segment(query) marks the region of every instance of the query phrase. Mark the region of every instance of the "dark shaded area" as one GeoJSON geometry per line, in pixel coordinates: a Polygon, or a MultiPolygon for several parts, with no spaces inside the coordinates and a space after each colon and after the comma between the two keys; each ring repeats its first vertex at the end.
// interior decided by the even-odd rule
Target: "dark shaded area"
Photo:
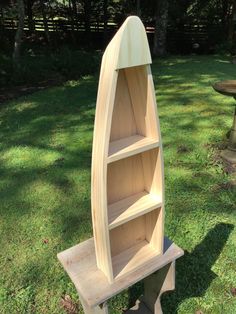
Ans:
{"type": "Polygon", "coordinates": [[[20,86],[5,88],[1,88],[0,91],[0,104],[15,98],[26,95],[34,93],[34,92],[43,90],[50,87],[57,86],[61,84],[65,81],[65,78],[61,77],[56,78],[58,79],[48,79],[48,80],[32,84],[28,84],[24,86],[20,86]]]}
{"type": "Polygon", "coordinates": [[[93,53],[83,50],[72,49],[67,46],[55,51],[49,49],[35,46],[31,48],[21,56],[20,67],[14,68],[12,63],[11,56],[0,53],[0,102],[13,98],[16,96],[25,95],[44,88],[57,85],[67,80],[78,79],[86,75],[91,75],[98,71],[101,58],[101,52],[93,52],[93,53]]]}
{"type": "Polygon", "coordinates": [[[98,51],[103,51],[124,20],[131,15],[138,15],[142,20],[146,29],[151,51],[155,56],[163,56],[167,54],[199,54],[230,53],[234,56],[235,50],[235,22],[233,17],[236,9],[236,0],[212,0],[205,2],[201,0],[195,0],[168,1],[162,0],[156,1],[124,0],[120,1],[110,0],[100,0],[96,1],[88,0],[71,0],[67,1],[51,0],[18,0],[22,7],[21,14],[17,13],[14,1],[6,1],[0,3],[0,87],[11,87],[9,91],[0,90],[0,102],[28,92],[25,91],[44,86],[43,81],[47,83],[61,81],[68,79],[76,79],[84,75],[95,73],[98,67],[88,52],[96,56],[98,51]],[[12,60],[12,55],[15,55],[15,61],[12,60]],[[21,87],[14,92],[16,86],[21,87]],[[17,32],[21,36],[15,36],[17,32]],[[86,57],[82,56],[86,52],[86,57]]]}
{"type": "Polygon", "coordinates": [[[217,276],[211,269],[218,258],[234,228],[232,224],[219,223],[211,230],[208,233],[201,243],[199,243],[191,253],[185,252],[185,255],[178,260],[176,266],[176,288],[175,292],[171,293],[167,296],[163,296],[163,301],[162,301],[164,313],[169,314],[177,313],[178,307],[185,299],[196,297],[202,297],[211,283],[217,276]]]}
{"type": "MultiPolygon", "coordinates": [[[[234,228],[232,224],[219,223],[213,229],[209,231],[201,243],[199,243],[191,253],[188,252],[176,262],[176,287],[174,292],[165,293],[162,297],[162,302],[163,312],[166,314],[174,314],[178,312],[179,305],[186,299],[194,297],[202,297],[212,282],[217,276],[211,269],[221,253],[230,235],[234,228]],[[216,239],[221,239],[217,241],[216,239]]],[[[128,306],[127,308],[134,306],[136,301],[143,293],[143,283],[140,282],[130,288],[128,292],[129,293],[128,306]]]]}
{"type": "MultiPolygon", "coordinates": [[[[209,24],[204,21],[194,22],[191,23],[178,25],[173,24],[169,24],[167,28],[167,37],[166,48],[169,54],[189,54],[193,53],[200,54],[210,54],[215,53],[220,50],[224,51],[228,44],[224,44],[226,40],[225,35],[220,24],[219,23],[209,24]]],[[[104,37],[103,25],[100,29],[89,32],[89,42],[87,32],[79,30],[73,34],[77,44],[74,46],[71,36],[71,31],[66,29],[58,32],[53,32],[50,34],[52,43],[51,47],[47,47],[46,39],[42,39],[42,31],[35,31],[35,35],[32,37],[26,30],[24,41],[25,49],[30,48],[34,50],[44,48],[56,50],[59,47],[66,46],[70,46],[72,50],[75,49],[103,50],[107,45],[116,32],[121,23],[111,22],[113,23],[106,32],[104,37]]],[[[146,27],[149,42],[151,50],[152,51],[154,39],[155,19],[153,17],[150,23],[150,19],[142,19],[146,27]]],[[[14,40],[15,29],[5,29],[1,37],[5,39],[5,44],[12,48],[12,43],[14,40]]],[[[126,15],[122,19],[123,22],[127,16],[126,15]]]]}

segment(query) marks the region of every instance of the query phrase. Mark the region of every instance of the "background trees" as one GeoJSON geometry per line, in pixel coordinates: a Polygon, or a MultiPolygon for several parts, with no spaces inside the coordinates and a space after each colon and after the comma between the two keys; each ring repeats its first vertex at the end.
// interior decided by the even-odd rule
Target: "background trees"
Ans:
{"type": "Polygon", "coordinates": [[[17,0],[17,4],[18,22],[18,27],[16,32],[15,39],[13,55],[13,60],[16,65],[19,61],[21,44],[22,42],[23,33],[24,25],[25,12],[24,1],[22,0],[17,0]]]}
{"type": "Polygon", "coordinates": [[[156,7],[155,26],[155,30],[153,44],[153,54],[157,56],[159,55],[162,56],[166,54],[166,35],[168,23],[168,15],[169,1],[167,0],[158,0],[156,3],[156,7]]]}
{"type": "MultiPolygon", "coordinates": [[[[43,56],[59,54],[63,51],[65,61],[62,67],[65,73],[72,59],[73,50],[81,50],[92,51],[103,50],[106,45],[117,29],[127,16],[133,14],[140,16],[146,27],[149,40],[153,55],[160,56],[167,54],[187,54],[191,53],[204,54],[220,52],[230,52],[232,56],[236,54],[236,38],[235,34],[236,14],[236,0],[141,0],[17,0],[1,0],[0,5],[0,56],[5,60],[0,66],[0,81],[8,81],[5,77],[6,73],[11,73],[11,67],[19,68],[22,62],[21,71],[25,70],[33,62],[40,64],[39,60],[43,56]],[[24,61],[25,56],[29,56],[30,60],[24,61]]],[[[30,68],[26,73],[30,74],[30,68]]]]}

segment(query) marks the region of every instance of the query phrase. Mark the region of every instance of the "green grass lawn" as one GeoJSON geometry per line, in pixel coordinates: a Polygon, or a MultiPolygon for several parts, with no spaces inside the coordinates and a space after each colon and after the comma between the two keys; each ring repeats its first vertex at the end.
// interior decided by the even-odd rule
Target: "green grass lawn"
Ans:
{"type": "MultiPolygon", "coordinates": [[[[74,306],[82,313],[75,289],[57,260],[56,254],[92,236],[90,205],[90,170],[93,127],[98,76],[90,76],[77,81],[70,81],[60,87],[53,88],[3,104],[0,109],[0,143],[1,147],[0,166],[0,313],[65,313],[60,301],[65,295],[69,295],[74,306]]],[[[217,155],[226,140],[225,136],[232,123],[233,99],[219,95],[211,89],[211,82],[224,79],[235,79],[236,65],[231,64],[227,58],[219,56],[201,57],[172,57],[155,62],[152,66],[156,90],[164,148],[166,196],[166,212],[165,233],[181,247],[185,250],[185,255],[177,263],[176,291],[163,296],[163,308],[165,314],[181,313],[190,314],[200,310],[205,314],[236,314],[236,297],[230,292],[236,285],[236,192],[231,183],[231,176],[226,173],[217,155]]],[[[111,314],[121,313],[134,298],[142,292],[142,285],[138,285],[111,300],[111,314]]]]}

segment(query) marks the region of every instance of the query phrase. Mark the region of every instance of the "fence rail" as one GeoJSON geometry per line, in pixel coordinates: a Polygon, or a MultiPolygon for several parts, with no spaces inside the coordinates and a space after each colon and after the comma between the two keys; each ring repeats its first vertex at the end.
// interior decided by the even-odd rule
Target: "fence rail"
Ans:
{"type": "MultiPolygon", "coordinates": [[[[48,31],[52,32],[67,31],[84,31],[86,30],[86,26],[85,22],[76,20],[75,21],[69,20],[65,20],[61,19],[55,20],[51,19],[47,19],[46,21],[48,29],[48,31]]],[[[3,29],[10,30],[16,30],[17,28],[18,23],[17,19],[9,18],[4,18],[0,23],[0,24],[3,29]]],[[[103,32],[104,30],[104,23],[99,21],[91,20],[90,19],[89,27],[91,31],[99,32],[103,32]]],[[[37,31],[44,31],[45,27],[43,19],[34,19],[32,22],[34,30],[37,31]]],[[[116,23],[109,21],[108,22],[105,29],[110,30],[115,30],[119,27],[116,23]]],[[[26,31],[30,29],[30,27],[29,23],[27,19],[25,19],[24,28],[26,31]]]]}
{"type": "MultiPolygon", "coordinates": [[[[54,20],[56,19],[48,19],[46,20],[48,31],[52,32],[69,31],[86,31],[86,26],[85,22],[81,19],[82,20],[77,20],[71,21],[73,20],[60,19],[54,20]]],[[[169,32],[177,32],[175,31],[181,32],[184,34],[194,35],[206,37],[207,33],[207,26],[203,24],[193,24],[195,25],[188,24],[184,24],[182,30],[174,30],[174,28],[170,26],[168,29],[169,32]]],[[[105,28],[109,31],[109,30],[113,31],[117,30],[119,26],[115,21],[109,20],[105,27],[104,22],[94,20],[89,20],[89,27],[90,31],[95,32],[103,32],[105,28]]],[[[16,30],[18,23],[17,19],[11,18],[5,18],[2,20],[0,20],[0,25],[2,29],[11,30],[16,30]]],[[[44,31],[45,27],[43,19],[34,19],[32,22],[35,31],[44,31]]],[[[146,29],[147,33],[154,33],[155,29],[153,23],[148,23],[148,24],[144,22],[146,29]]],[[[28,19],[25,19],[24,28],[26,31],[30,29],[30,27],[28,19]]]]}
{"type": "MultiPolygon", "coordinates": [[[[76,27],[80,30],[81,29],[85,29],[85,22],[81,19],[70,20],[66,19],[47,19],[46,22],[50,31],[60,30],[62,28],[67,28],[72,29],[70,28],[76,27]]],[[[194,32],[201,32],[205,33],[207,31],[207,27],[206,23],[202,24],[197,23],[190,24],[192,23],[187,23],[181,26],[184,28],[190,30],[194,32]]],[[[0,24],[3,28],[8,29],[17,29],[18,22],[16,18],[5,18],[0,20],[0,24]]],[[[90,19],[89,23],[92,30],[93,29],[104,29],[104,22],[94,19],[90,19]]],[[[33,19],[32,22],[36,30],[44,30],[44,23],[43,19],[33,19]]],[[[118,24],[112,20],[108,20],[106,27],[113,29],[118,29],[118,24]]],[[[154,30],[154,23],[145,23],[147,30],[153,32],[154,30]]],[[[25,19],[25,30],[29,30],[29,23],[28,19],[25,19]]]]}
{"type": "MultiPolygon", "coordinates": [[[[170,52],[192,52],[195,43],[200,44],[200,47],[204,47],[205,52],[209,51],[221,41],[224,36],[220,34],[219,25],[215,24],[210,26],[205,21],[196,23],[196,22],[191,23],[189,22],[178,27],[169,25],[167,31],[167,47],[170,52]]],[[[106,31],[111,35],[118,29],[119,24],[109,19],[106,25],[100,20],[91,19],[87,25],[82,17],[76,20],[58,19],[48,19],[46,20],[48,31],[56,34],[74,32],[84,36],[83,33],[89,31],[94,34],[95,38],[99,38],[100,34],[106,31]]],[[[16,30],[18,23],[17,19],[11,18],[0,19],[0,31],[10,30],[16,30]]],[[[33,29],[37,32],[45,32],[45,20],[37,18],[33,20],[33,29]]],[[[153,36],[155,29],[153,22],[144,23],[150,43],[153,41],[153,36]]],[[[30,27],[28,19],[25,19],[24,31],[29,31],[32,27],[30,27]]]]}

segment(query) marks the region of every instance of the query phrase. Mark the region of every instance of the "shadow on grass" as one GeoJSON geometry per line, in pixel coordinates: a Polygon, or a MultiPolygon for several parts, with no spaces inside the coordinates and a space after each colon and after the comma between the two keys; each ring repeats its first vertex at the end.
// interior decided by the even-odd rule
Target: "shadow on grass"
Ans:
{"type": "Polygon", "coordinates": [[[177,312],[179,305],[186,299],[197,297],[202,297],[212,282],[217,276],[211,269],[221,253],[230,235],[234,228],[232,224],[219,223],[212,229],[211,229],[201,243],[199,243],[191,253],[185,252],[185,255],[177,261],[176,270],[176,289],[174,293],[171,293],[163,297],[163,310],[165,314],[169,313],[173,314],[177,312]]]}
{"type": "MultiPolygon", "coordinates": [[[[10,246],[6,236],[10,233],[12,237],[19,238],[19,233],[24,232],[25,227],[22,227],[20,221],[25,217],[31,216],[33,225],[41,220],[38,212],[47,212],[47,224],[51,226],[54,236],[60,235],[64,242],[69,240],[76,232],[82,235],[91,233],[90,196],[89,191],[92,138],[97,81],[97,77],[88,77],[76,82],[69,82],[64,85],[14,100],[1,106],[0,111],[0,149],[1,153],[0,162],[0,195],[1,199],[0,214],[2,219],[0,231],[3,235],[0,242],[4,252],[10,246]],[[15,220],[15,227],[13,227],[11,220],[15,220]],[[32,186],[36,186],[31,191],[27,192],[32,186]],[[33,214],[38,218],[32,219],[33,214]]],[[[39,233],[34,232],[35,242],[40,239],[39,233]]]]}
{"type": "MultiPolygon", "coordinates": [[[[191,253],[185,252],[185,255],[178,260],[176,266],[176,287],[175,291],[164,294],[162,298],[162,306],[164,314],[174,314],[178,312],[179,305],[186,299],[203,296],[211,283],[217,276],[211,269],[221,253],[230,235],[234,228],[232,224],[219,223],[212,229],[211,229],[201,243],[199,243],[191,253]]],[[[132,307],[143,292],[143,283],[141,282],[129,288],[128,308],[132,307]]]]}

